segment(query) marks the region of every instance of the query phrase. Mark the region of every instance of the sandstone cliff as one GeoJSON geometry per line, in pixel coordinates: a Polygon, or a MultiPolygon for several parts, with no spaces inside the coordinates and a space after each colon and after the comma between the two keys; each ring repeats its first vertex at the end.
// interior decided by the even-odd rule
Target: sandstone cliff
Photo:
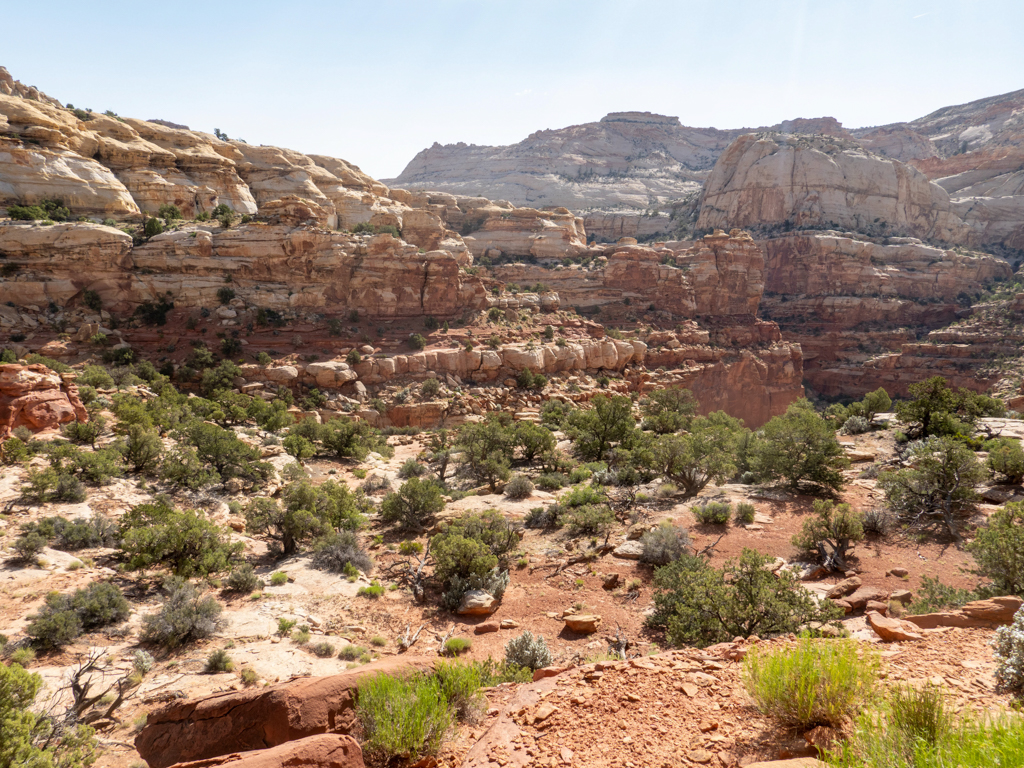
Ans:
{"type": "Polygon", "coordinates": [[[867,152],[854,142],[817,135],[750,134],[739,138],[722,154],[706,184],[697,227],[704,229],[728,226],[767,228],[814,228],[841,227],[863,232],[902,234],[951,243],[966,242],[969,229],[951,208],[947,193],[911,166],[867,152]]]}
{"type": "MultiPolygon", "coordinates": [[[[918,344],[917,339],[954,321],[983,286],[1010,278],[1011,268],[1003,261],[986,254],[938,248],[913,240],[894,238],[879,241],[833,232],[794,233],[765,240],[765,295],[762,301],[762,314],[778,323],[786,337],[802,344],[807,384],[822,394],[855,396],[883,385],[891,394],[905,394],[910,384],[936,374],[947,375],[958,385],[982,390],[992,382],[978,371],[984,366],[965,350],[935,349],[936,337],[918,344]],[[948,357],[956,358],[955,365],[943,361],[948,357]]],[[[994,350],[978,347],[983,360],[994,350]]]]}

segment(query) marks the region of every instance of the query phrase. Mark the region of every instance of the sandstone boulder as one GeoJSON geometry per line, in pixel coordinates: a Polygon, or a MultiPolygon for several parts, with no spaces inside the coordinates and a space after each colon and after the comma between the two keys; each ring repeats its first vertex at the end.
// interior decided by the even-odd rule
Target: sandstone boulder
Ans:
{"type": "Polygon", "coordinates": [[[835,585],[826,593],[826,597],[830,599],[836,599],[845,597],[854,593],[862,584],[860,577],[854,576],[845,579],[839,582],[835,585]]]}
{"type": "Polygon", "coordinates": [[[174,702],[149,714],[146,726],[135,739],[135,747],[151,768],[165,768],[176,763],[202,760],[232,753],[266,749],[307,737],[322,734],[347,734],[355,727],[354,698],[359,682],[365,678],[382,672],[391,674],[432,669],[433,661],[422,657],[402,656],[385,659],[363,667],[327,677],[298,678],[265,688],[218,693],[195,700],[174,702]]]}
{"type": "Polygon", "coordinates": [[[591,634],[598,631],[602,620],[600,616],[594,615],[569,615],[564,617],[566,625],[571,631],[581,634],[591,634]]]}
{"type": "Polygon", "coordinates": [[[631,560],[639,560],[643,553],[643,546],[638,540],[629,540],[616,547],[612,554],[616,557],[631,560]]]}
{"type": "Polygon", "coordinates": [[[470,590],[464,594],[456,612],[458,615],[489,615],[495,612],[498,607],[498,600],[486,591],[478,590],[470,590]]]}
{"type": "Polygon", "coordinates": [[[858,589],[844,598],[851,606],[853,610],[860,610],[864,608],[869,601],[887,602],[889,594],[887,590],[875,587],[869,587],[863,586],[858,589]]]}
{"type": "Polygon", "coordinates": [[[88,413],[79,398],[78,391],[71,374],[60,375],[40,363],[24,366],[16,364],[0,364],[0,438],[6,437],[13,430],[23,425],[36,432],[57,427],[73,421],[88,421],[88,413]]]}
{"type": "Polygon", "coordinates": [[[923,635],[919,634],[917,625],[904,621],[884,616],[874,611],[868,611],[866,615],[867,621],[874,631],[886,642],[898,642],[916,640],[924,640],[923,635]]]}
{"type": "Polygon", "coordinates": [[[361,748],[353,737],[346,735],[317,735],[289,742],[272,748],[226,754],[213,758],[176,764],[175,768],[219,768],[224,765],[233,768],[311,768],[364,768],[361,748]]]}
{"type": "Polygon", "coordinates": [[[1006,596],[971,602],[954,611],[908,616],[908,620],[920,628],[932,628],[945,626],[958,627],[996,627],[1012,623],[1014,616],[1024,603],[1020,597],[1006,596]]]}

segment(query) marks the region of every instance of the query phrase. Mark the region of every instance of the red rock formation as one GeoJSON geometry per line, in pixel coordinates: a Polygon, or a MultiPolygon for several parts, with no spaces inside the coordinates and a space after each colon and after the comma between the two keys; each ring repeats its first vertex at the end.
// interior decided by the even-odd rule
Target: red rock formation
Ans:
{"type": "Polygon", "coordinates": [[[79,398],[77,386],[73,382],[73,375],[61,376],[43,365],[36,364],[25,366],[14,364],[0,364],[0,438],[7,437],[13,429],[24,426],[36,432],[57,427],[77,420],[83,422],[88,421],[88,413],[79,398]]]}
{"type": "Polygon", "coordinates": [[[224,765],[233,768],[336,768],[365,768],[359,744],[349,735],[320,735],[302,739],[267,749],[233,753],[207,759],[175,764],[175,768],[219,768],[224,765]]]}
{"type": "Polygon", "coordinates": [[[354,670],[327,677],[296,678],[264,689],[218,693],[197,700],[173,703],[149,714],[146,726],[135,739],[135,747],[151,768],[165,768],[176,763],[204,760],[237,752],[266,749],[320,734],[348,734],[355,725],[354,700],[356,689],[361,680],[379,673],[397,673],[431,669],[433,661],[420,657],[403,656],[388,658],[354,670]]]}

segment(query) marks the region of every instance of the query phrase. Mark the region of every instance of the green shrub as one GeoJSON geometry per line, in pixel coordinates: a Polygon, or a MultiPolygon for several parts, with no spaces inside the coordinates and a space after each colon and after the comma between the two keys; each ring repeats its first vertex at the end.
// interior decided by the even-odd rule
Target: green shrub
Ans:
{"type": "Polygon", "coordinates": [[[759,646],[753,647],[744,660],[743,677],[746,689],[760,711],[784,727],[803,730],[820,725],[838,727],[858,711],[870,697],[876,682],[880,664],[876,654],[860,650],[855,642],[846,640],[818,640],[803,638],[793,647],[766,650],[759,646]]]}
{"type": "Polygon", "coordinates": [[[722,525],[728,522],[732,509],[730,503],[718,502],[709,502],[691,507],[691,511],[698,522],[704,524],[722,525]]]}
{"type": "Polygon", "coordinates": [[[558,490],[568,484],[569,479],[566,475],[558,472],[543,474],[536,478],[536,486],[542,490],[547,491],[553,491],[558,490]]]}
{"type": "Polygon", "coordinates": [[[533,636],[529,631],[524,631],[521,635],[509,640],[505,647],[505,664],[536,670],[551,665],[552,657],[542,636],[533,636]]]}
{"type": "Polygon", "coordinates": [[[440,381],[436,378],[428,378],[420,385],[420,396],[424,399],[432,399],[437,397],[440,392],[440,381]]]}
{"type": "Polygon", "coordinates": [[[917,689],[900,685],[881,705],[864,711],[853,725],[851,738],[827,756],[830,764],[842,768],[945,768],[950,765],[959,768],[988,768],[992,766],[1014,766],[1024,764],[1024,720],[999,715],[977,718],[966,711],[958,717],[952,714],[940,690],[930,685],[917,689]]]}
{"type": "Polygon", "coordinates": [[[378,581],[374,580],[369,586],[360,587],[357,592],[357,596],[365,597],[371,599],[378,599],[383,595],[384,589],[378,581]]]}
{"type": "Polygon", "coordinates": [[[424,530],[431,524],[435,515],[443,509],[445,504],[441,488],[429,479],[425,481],[418,478],[411,478],[403,483],[398,491],[388,494],[381,504],[381,518],[384,523],[397,524],[400,528],[410,530],[424,530]]]}
{"type": "Polygon", "coordinates": [[[951,390],[942,376],[937,376],[909,386],[910,399],[898,402],[896,406],[897,419],[910,427],[909,432],[912,436],[924,438],[932,436],[966,437],[970,435],[974,422],[980,416],[1002,416],[1005,412],[1005,406],[998,399],[966,390],[962,388],[957,391],[951,390]]]}
{"type": "Polygon", "coordinates": [[[227,651],[223,649],[218,649],[211,652],[207,659],[204,671],[208,674],[227,673],[233,671],[235,666],[227,651]]]}
{"type": "Polygon", "coordinates": [[[86,422],[73,421],[67,424],[62,427],[62,434],[71,442],[78,445],[87,445],[94,446],[96,441],[101,434],[102,430],[105,425],[105,420],[100,417],[86,422]]]}
{"type": "Polygon", "coordinates": [[[181,210],[175,204],[162,204],[158,210],[158,215],[162,218],[169,221],[182,218],[181,210]]]}
{"type": "MultiPolygon", "coordinates": [[[[91,765],[95,761],[97,747],[93,729],[85,725],[64,724],[49,716],[36,713],[34,705],[36,697],[43,685],[42,676],[24,671],[22,662],[29,662],[26,658],[15,659],[10,664],[0,663],[0,763],[6,768],[80,768],[91,765]]],[[[31,649],[23,648],[18,650],[31,653],[31,649]]]]}
{"type": "Polygon", "coordinates": [[[1008,483],[1018,484],[1024,481],[1024,451],[1019,440],[1012,438],[1000,438],[986,442],[984,448],[988,452],[987,465],[994,475],[1008,483]]]}
{"type": "Polygon", "coordinates": [[[399,554],[407,556],[412,556],[421,554],[424,548],[422,544],[419,542],[411,540],[405,540],[399,546],[399,554]]]}
{"type": "Polygon", "coordinates": [[[311,563],[315,568],[348,575],[354,569],[368,574],[372,569],[374,563],[360,545],[357,536],[351,531],[341,531],[329,535],[316,543],[311,563]]]}
{"type": "Polygon", "coordinates": [[[924,575],[914,601],[908,607],[908,614],[915,615],[938,612],[957,608],[979,598],[976,592],[966,589],[953,587],[942,583],[939,577],[931,577],[924,575]]]}
{"type": "Polygon", "coordinates": [[[231,543],[229,536],[220,526],[190,510],[176,510],[164,499],[158,498],[155,502],[136,506],[121,518],[122,547],[128,557],[127,564],[130,569],[142,569],[160,565],[168,566],[177,576],[186,577],[227,571],[245,547],[242,543],[231,543]]]}
{"type": "Polygon", "coordinates": [[[371,638],[370,643],[375,647],[382,647],[386,646],[388,641],[383,636],[377,635],[371,638]]]}
{"type": "Polygon", "coordinates": [[[245,510],[247,529],[250,533],[261,534],[270,539],[272,549],[287,556],[295,553],[303,543],[325,536],[335,529],[355,530],[363,523],[364,499],[331,479],[315,487],[305,478],[289,484],[282,493],[283,505],[274,499],[262,497],[253,499],[245,510]]]}
{"type": "Polygon", "coordinates": [[[737,504],[735,512],[735,520],[742,524],[752,524],[755,519],[756,510],[753,504],[746,502],[741,502],[737,504]]]}
{"type": "Polygon", "coordinates": [[[277,571],[272,574],[270,580],[270,584],[273,586],[282,586],[288,582],[288,576],[285,572],[277,571]]]}
{"type": "Polygon", "coordinates": [[[231,571],[227,579],[227,588],[232,591],[242,593],[250,593],[263,586],[263,581],[257,575],[252,565],[248,563],[243,563],[231,571]]]}
{"type": "Polygon", "coordinates": [[[235,291],[231,288],[227,286],[222,286],[217,291],[217,298],[221,305],[225,305],[235,298],[235,291]]]}
{"type": "Polygon", "coordinates": [[[687,555],[655,571],[654,613],[647,619],[650,626],[664,628],[670,644],[705,646],[755,634],[762,637],[797,631],[810,622],[831,621],[842,616],[841,609],[829,604],[818,604],[791,572],[785,571],[776,576],[767,568],[773,558],[745,548],[739,560],[728,560],[721,569],[715,568],[699,557],[687,555]]]}
{"type": "Polygon", "coordinates": [[[248,667],[241,670],[240,675],[240,680],[245,687],[250,687],[256,684],[259,679],[259,674],[253,669],[248,667]]]}
{"type": "Polygon", "coordinates": [[[453,713],[437,678],[415,675],[403,678],[379,674],[359,682],[356,710],[363,732],[363,752],[369,764],[384,765],[399,757],[409,761],[438,754],[453,725],[453,713]]]}
{"type": "Polygon", "coordinates": [[[363,647],[351,644],[345,644],[338,653],[338,658],[348,661],[354,661],[358,659],[367,652],[363,647]]]}
{"type": "Polygon", "coordinates": [[[420,333],[412,333],[408,338],[407,342],[410,348],[414,350],[422,350],[426,345],[426,339],[420,333]]]}
{"type": "Polygon", "coordinates": [[[984,526],[979,529],[974,540],[969,546],[978,567],[978,572],[992,581],[996,591],[1003,594],[1024,595],[1024,502],[1009,502],[990,516],[984,526]]]}
{"type": "Polygon", "coordinates": [[[310,647],[311,652],[318,657],[323,658],[329,658],[333,657],[335,650],[333,645],[326,641],[322,641],[310,647]]]}
{"type": "Polygon", "coordinates": [[[985,473],[974,452],[958,440],[948,437],[933,437],[911,444],[905,456],[908,468],[884,472],[878,478],[878,485],[885,492],[888,505],[900,521],[910,527],[923,530],[936,529],[958,541],[962,538],[960,531],[972,514],[977,497],[974,487],[984,479],[985,473]]]}
{"type": "Polygon", "coordinates": [[[222,606],[211,596],[203,596],[195,586],[182,579],[175,577],[165,583],[166,596],[159,611],[143,617],[141,637],[144,642],[152,642],[170,650],[212,636],[222,625],[222,606]]]}
{"type": "Polygon", "coordinates": [[[611,509],[604,505],[585,505],[570,509],[566,519],[567,528],[571,536],[603,536],[609,533],[616,521],[615,516],[611,509]]]}
{"type": "Polygon", "coordinates": [[[87,520],[83,519],[70,520],[57,516],[43,518],[36,522],[23,525],[20,530],[23,535],[33,532],[39,533],[44,539],[48,540],[51,547],[63,551],[76,551],[87,548],[116,546],[119,540],[117,525],[107,518],[98,514],[87,520]]]}
{"type": "Polygon", "coordinates": [[[144,235],[147,238],[151,238],[162,233],[164,231],[164,227],[160,220],[154,217],[146,219],[143,229],[144,235]]]}
{"type": "Polygon", "coordinates": [[[507,498],[514,500],[519,500],[527,498],[531,495],[534,489],[534,485],[526,475],[518,474],[513,477],[505,486],[504,493],[507,498]]]}
{"type": "Polygon", "coordinates": [[[443,647],[443,651],[446,655],[453,656],[457,656],[462,653],[469,650],[472,646],[472,640],[465,638],[458,638],[454,637],[447,640],[443,647]]]}
{"type": "Polygon", "coordinates": [[[640,539],[643,550],[639,560],[644,563],[660,566],[665,565],[678,559],[691,551],[691,540],[685,528],[676,526],[667,521],[663,521],[658,527],[643,534],[640,539]]]}
{"type": "Polygon", "coordinates": [[[591,460],[602,459],[611,447],[637,439],[635,419],[632,415],[632,403],[629,397],[597,395],[591,401],[593,408],[585,410],[581,409],[572,410],[563,421],[563,430],[573,442],[577,451],[584,459],[591,460]]]}
{"type": "Polygon", "coordinates": [[[816,558],[824,565],[832,570],[847,571],[846,557],[851,546],[864,539],[863,513],[854,509],[848,504],[842,503],[837,505],[830,501],[818,499],[813,504],[813,516],[804,520],[801,532],[792,538],[792,543],[808,556],[816,558]]]}
{"type": "Polygon", "coordinates": [[[795,491],[824,492],[841,490],[844,484],[842,470],[848,467],[849,462],[830,425],[816,413],[807,399],[801,399],[789,406],[785,415],[774,417],[756,433],[749,449],[750,468],[762,480],[784,485],[795,491]]]}
{"type": "Polygon", "coordinates": [[[652,392],[640,401],[640,410],[644,417],[643,428],[659,434],[675,433],[686,428],[696,412],[698,403],[691,391],[680,388],[669,388],[652,392]]]}
{"type": "Polygon", "coordinates": [[[13,547],[16,560],[26,564],[35,564],[38,556],[47,543],[46,539],[37,532],[22,533],[15,541],[13,547]]]}
{"type": "Polygon", "coordinates": [[[43,608],[31,617],[26,633],[40,646],[46,648],[57,648],[73,641],[82,633],[126,620],[130,612],[130,605],[119,589],[114,584],[99,582],[71,594],[49,593],[43,608]]]}
{"type": "Polygon", "coordinates": [[[159,465],[163,450],[163,445],[157,430],[148,430],[140,425],[134,424],[127,427],[123,440],[119,443],[118,448],[125,464],[130,471],[137,474],[155,470],[159,465]]]}
{"type": "Polygon", "coordinates": [[[311,637],[311,634],[308,627],[301,627],[293,631],[291,638],[293,642],[299,645],[304,645],[308,643],[311,637]]]}
{"type": "Polygon", "coordinates": [[[413,477],[420,477],[428,472],[428,468],[414,459],[411,458],[406,460],[398,470],[398,476],[403,479],[407,479],[413,477]]]}

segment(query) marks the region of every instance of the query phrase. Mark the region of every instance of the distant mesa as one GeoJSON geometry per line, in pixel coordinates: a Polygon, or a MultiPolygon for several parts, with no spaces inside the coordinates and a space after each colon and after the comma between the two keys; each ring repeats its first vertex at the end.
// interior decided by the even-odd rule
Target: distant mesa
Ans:
{"type": "Polygon", "coordinates": [[[681,123],[678,117],[672,116],[661,115],[649,112],[630,111],[628,112],[612,112],[601,118],[600,122],[617,122],[636,123],[669,125],[681,127],[681,123]]]}

